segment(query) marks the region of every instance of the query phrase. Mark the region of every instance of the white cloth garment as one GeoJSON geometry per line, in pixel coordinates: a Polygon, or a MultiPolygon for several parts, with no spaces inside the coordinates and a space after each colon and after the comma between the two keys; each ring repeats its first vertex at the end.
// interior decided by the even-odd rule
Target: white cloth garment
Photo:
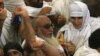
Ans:
{"type": "Polygon", "coordinates": [[[10,13],[7,9],[7,16],[3,24],[2,30],[0,38],[0,47],[3,47],[6,43],[11,42],[16,42],[21,43],[20,37],[18,37],[18,32],[17,34],[16,29],[15,31],[11,24],[12,15],[11,12],[10,13]]]}
{"type": "Polygon", "coordinates": [[[75,15],[75,16],[78,16],[79,15],[80,16],[79,14],[81,12],[83,16],[83,22],[82,22],[82,25],[80,29],[75,29],[75,28],[71,22],[62,27],[58,33],[57,38],[60,35],[60,33],[64,31],[65,33],[64,33],[64,41],[67,42],[71,41],[76,46],[76,49],[82,46],[82,45],[84,45],[85,42],[87,42],[89,36],[90,36],[91,33],[91,26],[89,25],[90,14],[89,14],[89,11],[87,7],[84,3],[78,2],[76,1],[71,4],[70,4],[70,15],[73,14],[73,17],[75,15]],[[77,7],[79,8],[80,7],[80,9],[77,9],[77,7]],[[78,12],[80,12],[78,13],[78,12]],[[81,10],[81,11],[80,11],[81,10]],[[75,13],[74,13],[75,12],[75,13]],[[73,14],[74,13],[74,14],[73,14]],[[75,13],[76,13],[76,14],[75,13]],[[77,15],[76,14],[77,14],[77,15]]]}
{"type": "Polygon", "coordinates": [[[38,15],[42,8],[37,8],[29,6],[25,6],[22,8],[24,8],[28,11],[28,15],[34,17],[36,17],[38,15]]]}
{"type": "Polygon", "coordinates": [[[28,12],[29,16],[33,16],[34,17],[38,16],[38,15],[40,12],[42,8],[46,7],[50,7],[53,8],[51,6],[47,4],[43,1],[43,6],[41,8],[37,8],[29,6],[25,6],[22,8],[25,8],[28,12]]]}
{"type": "Polygon", "coordinates": [[[75,53],[74,56],[100,56],[100,54],[96,49],[92,49],[88,47],[84,46],[80,47],[75,53]]]}
{"type": "MultiPolygon", "coordinates": [[[[74,56],[100,56],[100,53],[95,49],[93,49],[87,46],[83,46],[81,47],[75,52],[74,56]]],[[[90,24],[92,27],[91,26],[92,32],[94,31],[98,28],[100,28],[100,19],[95,17],[91,17],[90,24]]]]}
{"type": "Polygon", "coordinates": [[[36,8],[28,6],[26,6],[24,0],[4,0],[4,4],[7,9],[11,12],[13,13],[15,9],[16,5],[17,6],[24,8],[28,11],[29,16],[35,16],[38,12],[39,10],[40,12],[40,8],[36,8]]]}
{"type": "Polygon", "coordinates": [[[16,5],[17,6],[21,7],[27,10],[28,11],[28,15],[31,16],[36,17],[43,7],[48,7],[52,7],[50,5],[46,4],[43,2],[43,6],[42,8],[37,8],[29,6],[26,6],[24,0],[4,0],[4,4],[7,9],[11,12],[13,13],[15,9],[16,5]]]}
{"type": "Polygon", "coordinates": [[[21,7],[26,6],[24,2],[24,0],[4,0],[4,5],[10,12],[14,12],[16,6],[20,6],[21,7]]]}
{"type": "Polygon", "coordinates": [[[96,19],[94,19],[90,18],[90,14],[88,9],[86,5],[83,3],[78,1],[74,1],[70,6],[70,15],[73,14],[73,16],[79,16],[77,15],[82,16],[82,15],[81,15],[77,12],[81,12],[83,14],[83,20],[82,25],[80,29],[75,29],[75,28],[71,22],[70,22],[61,28],[58,33],[57,36],[58,38],[60,36],[61,32],[65,32],[64,35],[64,41],[67,42],[71,41],[71,42],[75,44],[76,48],[77,49],[85,44],[86,45],[88,45],[88,41],[87,43],[88,38],[92,32],[96,30],[98,28],[100,28],[100,20],[96,19]],[[82,12],[78,9],[76,8],[79,8],[80,6],[80,8],[82,11],[82,12]],[[74,14],[72,13],[75,12],[74,14]]]}
{"type": "Polygon", "coordinates": [[[96,30],[98,28],[100,28],[100,18],[92,17],[90,19],[90,23],[92,31],[92,32],[96,30]]]}
{"type": "Polygon", "coordinates": [[[66,21],[68,21],[69,15],[69,6],[70,0],[51,0],[53,1],[49,4],[53,7],[52,8],[51,14],[60,14],[65,16],[66,17],[66,21]]]}

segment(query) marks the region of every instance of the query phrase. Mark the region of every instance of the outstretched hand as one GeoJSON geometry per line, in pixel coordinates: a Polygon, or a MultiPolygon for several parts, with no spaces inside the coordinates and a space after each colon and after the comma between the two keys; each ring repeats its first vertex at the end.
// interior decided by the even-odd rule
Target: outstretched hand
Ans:
{"type": "Polygon", "coordinates": [[[75,48],[75,46],[72,42],[68,42],[62,45],[65,49],[66,47],[68,51],[72,56],[74,54],[76,46],[75,48]]]}
{"type": "Polygon", "coordinates": [[[42,8],[39,14],[40,15],[45,15],[50,13],[52,8],[50,7],[46,7],[42,8]]]}
{"type": "Polygon", "coordinates": [[[28,12],[23,8],[16,6],[14,14],[16,15],[20,15],[20,16],[24,17],[28,16],[28,12]]]}
{"type": "Polygon", "coordinates": [[[4,8],[0,8],[0,20],[4,20],[6,17],[7,13],[5,9],[4,8]]]}
{"type": "Polygon", "coordinates": [[[31,47],[33,50],[37,50],[44,44],[44,40],[36,37],[35,43],[33,37],[32,40],[31,38],[29,42],[31,47]]]}

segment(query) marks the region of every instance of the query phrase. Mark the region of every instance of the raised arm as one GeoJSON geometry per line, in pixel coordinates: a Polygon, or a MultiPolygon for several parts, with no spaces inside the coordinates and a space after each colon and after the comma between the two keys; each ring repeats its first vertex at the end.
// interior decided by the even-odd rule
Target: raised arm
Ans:
{"type": "Polygon", "coordinates": [[[0,8],[0,36],[1,34],[1,33],[4,21],[6,17],[6,10],[4,8],[0,8]]]}

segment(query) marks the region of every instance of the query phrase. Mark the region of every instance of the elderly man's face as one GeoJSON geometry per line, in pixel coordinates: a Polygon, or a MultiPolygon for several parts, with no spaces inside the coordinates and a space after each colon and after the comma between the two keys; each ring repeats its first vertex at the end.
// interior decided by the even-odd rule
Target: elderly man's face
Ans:
{"type": "Polygon", "coordinates": [[[47,37],[51,37],[53,32],[53,27],[51,22],[49,18],[47,17],[45,17],[40,20],[39,21],[39,27],[41,28],[39,28],[42,34],[47,37]]]}

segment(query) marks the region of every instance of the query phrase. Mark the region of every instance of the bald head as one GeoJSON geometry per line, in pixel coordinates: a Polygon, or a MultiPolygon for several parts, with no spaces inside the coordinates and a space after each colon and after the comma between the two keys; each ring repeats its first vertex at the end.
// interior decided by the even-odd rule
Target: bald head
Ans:
{"type": "Polygon", "coordinates": [[[40,26],[45,24],[46,23],[51,23],[50,19],[46,16],[42,16],[44,15],[40,16],[37,18],[37,24],[40,26]]]}
{"type": "Polygon", "coordinates": [[[38,16],[36,19],[34,25],[35,23],[35,28],[37,29],[35,29],[38,35],[42,35],[47,37],[51,37],[53,32],[53,29],[52,24],[50,19],[46,16],[40,15],[42,16],[38,16]]]}
{"type": "Polygon", "coordinates": [[[51,23],[51,20],[46,16],[42,15],[40,16],[39,16],[32,20],[32,24],[33,28],[36,28],[37,30],[37,27],[41,27],[42,26],[46,24],[44,23],[49,23],[47,22],[51,23]]]}

